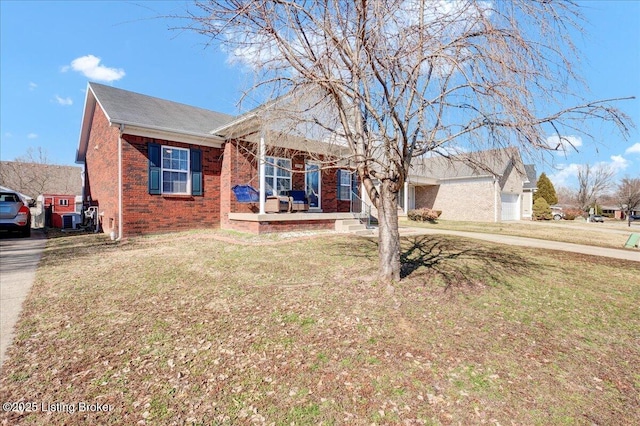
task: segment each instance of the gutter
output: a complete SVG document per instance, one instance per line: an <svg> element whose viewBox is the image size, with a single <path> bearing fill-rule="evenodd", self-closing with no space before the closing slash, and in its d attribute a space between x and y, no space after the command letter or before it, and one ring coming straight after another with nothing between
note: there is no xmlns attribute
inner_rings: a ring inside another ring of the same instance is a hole
<svg viewBox="0 0 640 426"><path fill-rule="evenodd" d="M222 135L231 128L238 125L250 120L250 119L254 119L258 117L257 113L252 113L245 116L243 116L233 121L215 129L210 132L209 131L210 135L220 138L224 140L224 136L220 136Z"/></svg>
<svg viewBox="0 0 640 426"><path fill-rule="evenodd" d="M196 137L202 137L210 139L214 139L220 141L224 141L224 139L216 135L212 134L212 132L207 133L193 132L185 131L157 126L142 125L138 123L124 121L118 120L110 120L110 125L119 125L122 133L124 129L124 126L128 126L135 127L142 129L146 129L158 131Z"/></svg>
<svg viewBox="0 0 640 426"><path fill-rule="evenodd" d="M498 199L499 189L499 180L497 176L494 176L494 222L497 223L498 221L498 203L501 202L501 198L500 200Z"/></svg>
<svg viewBox="0 0 640 426"><path fill-rule="evenodd" d="M446 178L438 178L437 181L440 182L444 181L463 180L469 179L486 178L492 178L497 179L496 175L476 175L474 176L465 176Z"/></svg>

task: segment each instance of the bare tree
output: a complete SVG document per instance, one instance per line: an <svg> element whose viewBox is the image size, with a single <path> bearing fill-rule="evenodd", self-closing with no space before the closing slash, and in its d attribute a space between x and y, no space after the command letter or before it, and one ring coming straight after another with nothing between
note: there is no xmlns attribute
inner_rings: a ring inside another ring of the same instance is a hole
<svg viewBox="0 0 640 426"><path fill-rule="evenodd" d="M570 187L564 186L559 186L556 191L558 199L558 204L563 205L573 205L576 203L575 199L576 195L576 191Z"/></svg>
<svg viewBox="0 0 640 426"><path fill-rule="evenodd" d="M615 171L610 166L603 164L592 166L586 164L579 167L577 176L578 186L576 196L576 200L579 206L582 210L586 210L590 206L595 204L598 198L602 196L613 187L613 179L615 175Z"/></svg>
<svg viewBox="0 0 640 426"><path fill-rule="evenodd" d="M39 147L35 148L29 147L25 154L15 158L14 162L5 162L0 172L0 181L6 185L23 193L35 199L38 195L42 194L48 179L47 173L44 173L44 168L50 164L46 149ZM31 167L25 167L24 163L26 163L39 166L37 168Z"/></svg>
<svg viewBox="0 0 640 426"><path fill-rule="evenodd" d="M400 242L398 230L398 194L409 174L413 158L424 155L452 155L459 147L465 150L516 146L528 154L560 147L550 147L546 140L549 135L584 134L583 120L595 118L611 122L626 134L628 118L606 101L587 101L575 96L573 107L564 108L559 100L571 99L566 83L580 81L572 68L578 55L570 38L571 29L579 28L580 17L576 3L543 0L434 2L430 0L307 0L211 0L197 3L197 9L189 12L187 27L206 36L211 43L221 46L237 63L254 72L255 83L248 92L255 94L266 87L270 96L316 93L318 97L311 114L314 118L305 123L333 133L348 149L347 159L351 161L379 215L379 277L389 283L400 279ZM322 109L333 114L314 114Z"/></svg>
<svg viewBox="0 0 640 426"><path fill-rule="evenodd" d="M30 148L22 155L17 157L12 161L3 161L0 170L0 184L11 188L31 197L35 200L37 196L45 193L80 194L81 186L81 168L70 166L61 166L53 164L50 160L47 151L42 147Z"/></svg>
<svg viewBox="0 0 640 426"><path fill-rule="evenodd" d="M634 210L640 208L640 178L631 178L627 176L622 179L617 188L616 197L621 208L627 215L628 226L631 227L631 216Z"/></svg>

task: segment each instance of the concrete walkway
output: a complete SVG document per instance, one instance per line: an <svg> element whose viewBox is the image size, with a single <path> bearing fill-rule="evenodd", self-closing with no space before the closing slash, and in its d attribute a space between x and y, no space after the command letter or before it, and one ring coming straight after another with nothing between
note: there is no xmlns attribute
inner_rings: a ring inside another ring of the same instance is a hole
<svg viewBox="0 0 640 426"><path fill-rule="evenodd" d="M442 234L453 235L473 239L477 239L497 243L549 250L559 250L597 256L601 256L613 258L640 262L640 250L604 248L570 243L551 241L522 237L459 231L413 227L400 227L400 236L407 236L437 234Z"/></svg>
<svg viewBox="0 0 640 426"><path fill-rule="evenodd" d="M47 240L40 230L32 230L32 238L7 238L4 234L0 240L0 366L4 361L7 350L14 338L14 327L20 315L22 305L33 284L37 267Z"/></svg>

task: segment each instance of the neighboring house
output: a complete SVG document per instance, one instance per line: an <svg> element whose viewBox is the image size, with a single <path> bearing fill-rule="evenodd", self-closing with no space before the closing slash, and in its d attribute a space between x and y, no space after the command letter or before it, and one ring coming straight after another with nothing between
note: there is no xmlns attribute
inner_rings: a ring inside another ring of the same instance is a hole
<svg viewBox="0 0 640 426"><path fill-rule="evenodd" d="M4 185L15 187L18 191L29 195L30 199L36 200L31 206L32 220L32 227L39 228L46 226L62 227L62 217L58 215L54 216L50 214L47 221L47 216L43 194L67 194L73 200L70 204L73 213L76 207L75 198L82 200L83 188L83 167L58 165L33 162L1 161L0 166L0 182ZM53 210L53 207L48 210Z"/></svg>
<svg viewBox="0 0 640 426"><path fill-rule="evenodd" d="M527 187L531 181L518 150L514 148L507 148L460 154L448 158L438 157L416 159L412 165L411 173L400 198L400 205L405 213L412 208L428 208L441 211L441 219L495 222L525 219L530 219L531 211L530 191Z"/></svg>
<svg viewBox="0 0 640 426"><path fill-rule="evenodd" d="M349 167L337 160L344 149L341 145L287 136L265 113L267 107L236 117L94 83L88 84L76 161L85 165L85 206L97 205L102 229L116 237L198 228L220 228L242 230L256 233L305 229L333 229L338 221L349 219L363 208L358 201L358 183ZM460 162L454 172L435 163L433 171L411 175L408 187L414 196L412 203L443 210L443 217L453 219L494 220L518 218L525 177L518 172L523 169L517 150L486 152L486 159L496 172L473 173L465 162ZM282 214L266 213L266 194L283 194L290 190L306 193L308 211ZM232 189L237 185L249 185L258 189L260 196L252 202L241 202ZM475 201L469 197L469 183L474 191L481 180L483 192L474 193Z"/></svg>
<svg viewBox="0 0 640 426"><path fill-rule="evenodd" d="M626 220L627 218L626 204L624 210L621 206L609 205L602 205L601 208L603 214L607 215L616 219L622 220ZM640 215L640 210L633 210L630 215Z"/></svg>
<svg viewBox="0 0 640 426"><path fill-rule="evenodd" d="M41 206L45 214L44 225L48 227L61 228L74 228L80 221L82 209L82 197L69 194L41 194L37 199L39 207Z"/></svg>

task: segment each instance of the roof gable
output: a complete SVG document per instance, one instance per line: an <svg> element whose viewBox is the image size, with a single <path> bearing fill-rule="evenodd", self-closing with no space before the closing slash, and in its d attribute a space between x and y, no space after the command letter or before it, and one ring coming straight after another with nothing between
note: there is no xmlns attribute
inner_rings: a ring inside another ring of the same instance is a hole
<svg viewBox="0 0 640 426"><path fill-rule="evenodd" d="M77 157L78 161L83 162L90 133L90 129L96 105L100 105L111 125L129 126L139 131L149 131L155 134L163 133L205 140L218 139L215 135L210 134L212 130L233 121L234 116L167 100L133 92L96 83L90 82L87 89Z"/></svg>
<svg viewBox="0 0 640 426"><path fill-rule="evenodd" d="M89 88L109 119L113 123L133 125L146 128L157 129L187 134L199 134L205 136L209 136L212 129L216 128L233 120L234 116L171 101L124 90L96 83L89 83Z"/></svg>
<svg viewBox="0 0 640 426"><path fill-rule="evenodd" d="M495 176L500 177L509 174L512 168L516 169L522 176L526 176L525 169L520 156L519 151L515 148L506 148L502 149L495 149L465 153L448 157L439 156L435 157L416 159L412 165L412 174L431 177L442 180L468 178L489 177Z"/></svg>

